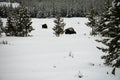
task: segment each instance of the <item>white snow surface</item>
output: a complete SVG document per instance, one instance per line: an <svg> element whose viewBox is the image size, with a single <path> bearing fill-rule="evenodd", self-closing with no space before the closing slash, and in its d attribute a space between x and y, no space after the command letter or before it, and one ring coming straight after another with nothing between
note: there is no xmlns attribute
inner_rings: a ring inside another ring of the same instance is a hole
<svg viewBox="0 0 120 80"><path fill-rule="evenodd" d="M96 46L104 46L99 43L95 42L95 39L100 37L97 36L95 37L90 36L89 34L91 30L90 28L85 25L85 23L89 21L85 18L64 18L64 21L66 24L65 28L72 27L76 30L77 34L71 35L61 35L60 37L56 37L53 33L52 29L54 25L54 18L47 18L45 19L32 19L33 23L32 26L33 26L35 30L31 33L32 37L9 37L3 36L0 38L0 42L4 40L9 42L8 43L7 45L0 44L0 80L120 80L120 70L118 67L116 70L116 75L112 75L111 72L113 68L112 67L103 65L103 61L104 62L101 58L101 56L105 54L103 53L96 48ZM41 25L45 23L48 25L48 29L42 29ZM4 27L5 25L6 19L2 19L4 23Z"/></svg>

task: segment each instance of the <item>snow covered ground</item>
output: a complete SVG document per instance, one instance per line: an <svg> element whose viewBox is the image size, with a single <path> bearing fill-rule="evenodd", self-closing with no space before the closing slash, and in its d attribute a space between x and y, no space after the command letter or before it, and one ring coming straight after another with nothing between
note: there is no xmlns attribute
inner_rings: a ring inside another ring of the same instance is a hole
<svg viewBox="0 0 120 80"><path fill-rule="evenodd" d="M84 24L88 21L86 18L64 18L64 21L66 24L65 28L70 27L74 27L75 31L76 29L77 34L73 35L61 35L60 37L56 37L53 33L52 27L53 29L54 24L53 22L54 18L47 18L45 19L32 19L33 23L34 24L32 24L35 29L31 34L34 36L30 37L7 37L3 36L0 38L0 42L4 41L2 40L8 41L8 45L6 45L0 44L0 80L120 80L120 69L116 69L116 75L111 75L112 68L108 66L103 65L103 61L100 57L104 54L95 47L97 46L102 46L102 45L94 41L95 39L100 37L93 37L89 35L91 29ZM41 25L45 23L48 25L48 29L42 29ZM6 21L7 20L3 19L4 23L4 27Z"/></svg>

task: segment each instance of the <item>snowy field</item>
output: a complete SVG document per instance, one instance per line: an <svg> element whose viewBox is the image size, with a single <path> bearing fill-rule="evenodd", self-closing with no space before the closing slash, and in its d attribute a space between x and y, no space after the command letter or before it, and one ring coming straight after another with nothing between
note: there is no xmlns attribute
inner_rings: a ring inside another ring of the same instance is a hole
<svg viewBox="0 0 120 80"><path fill-rule="evenodd" d="M84 24L88 21L86 18L64 18L64 21L66 24L65 28L70 27L74 27L75 31L76 29L77 34L73 35L61 35L60 37L56 37L53 33L52 29L54 25L53 20L55 19L47 18L45 19L32 19L33 23L34 24L32 24L35 30L31 33L32 37L9 37L3 36L0 38L0 42L4 41L2 40L8 41L7 45L0 44L0 80L120 80L120 69L116 68L116 75L111 75L112 68L108 66L103 65L103 61L100 57L104 54L95 47L97 46L102 46L102 45L94 41L95 39L100 37L93 37L89 35L91 29ZM48 29L42 29L41 25L45 23L48 25ZM3 20L5 25L6 20L4 18Z"/></svg>

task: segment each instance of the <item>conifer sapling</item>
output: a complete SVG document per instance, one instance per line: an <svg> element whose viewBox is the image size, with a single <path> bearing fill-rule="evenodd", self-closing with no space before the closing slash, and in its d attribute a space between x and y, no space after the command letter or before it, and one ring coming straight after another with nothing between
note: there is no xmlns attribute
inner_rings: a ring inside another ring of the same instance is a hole
<svg viewBox="0 0 120 80"><path fill-rule="evenodd" d="M64 29L65 23L63 22L63 18L62 20L60 16L57 16L55 20L54 21L55 25L53 29L55 33L54 33L57 37L61 36L59 35L64 33Z"/></svg>

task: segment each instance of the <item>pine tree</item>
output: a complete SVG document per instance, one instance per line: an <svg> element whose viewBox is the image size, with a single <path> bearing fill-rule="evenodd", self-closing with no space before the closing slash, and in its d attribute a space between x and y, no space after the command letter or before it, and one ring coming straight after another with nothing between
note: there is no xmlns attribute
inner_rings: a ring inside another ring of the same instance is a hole
<svg viewBox="0 0 120 80"><path fill-rule="evenodd" d="M98 34L96 32L97 23L96 25L97 21L96 22L97 18L96 20L96 14L94 9L91 3L91 8L90 12L87 17L89 21L89 23L88 21L86 25L92 28L92 32L89 34L94 35Z"/></svg>
<svg viewBox="0 0 120 80"><path fill-rule="evenodd" d="M60 16L58 16L57 15L56 20L54 20L55 25L53 29L55 32L54 34L58 37L61 36L59 35L64 33L64 29L65 23L63 22L63 18L62 20Z"/></svg>
<svg viewBox="0 0 120 80"><path fill-rule="evenodd" d="M7 17L8 15L7 20L7 21L5 29L6 36L15 36L16 34L16 16L14 12L13 11L12 5L11 3L8 13Z"/></svg>
<svg viewBox="0 0 120 80"><path fill-rule="evenodd" d="M99 21L98 19L96 31L97 33L102 35L103 36L109 36L107 34L103 34L104 32L105 31L106 31L108 27L107 28L106 24L109 23L110 19L109 11L110 5L110 1L108 0L106 0L104 9L103 13L99 16Z"/></svg>
<svg viewBox="0 0 120 80"><path fill-rule="evenodd" d="M105 10L108 10L110 7L110 0L106 0L105 5Z"/></svg>
<svg viewBox="0 0 120 80"><path fill-rule="evenodd" d="M14 15L11 15L7 17L7 24L5 28L6 37L7 36L15 36L16 34L16 27L15 23L16 25L15 20L13 16Z"/></svg>
<svg viewBox="0 0 120 80"><path fill-rule="evenodd" d="M30 16L26 7L22 6L21 6L19 10L19 12L17 16L17 36L23 36L21 37L28 36L29 33L33 30L34 30L32 26L30 25L32 24Z"/></svg>
<svg viewBox="0 0 120 80"><path fill-rule="evenodd" d="M3 27L3 23L0 17L0 36L1 36L3 31L2 28Z"/></svg>
<svg viewBox="0 0 120 80"><path fill-rule="evenodd" d="M18 8L20 9L19 10L18 13L14 13L13 10L13 8L11 7L8 14L7 20L7 24L5 28L5 32L7 36L20 36L25 37L23 36L28 36L28 32L29 33L33 30L34 30L32 26L30 25L32 24L30 16L28 13L28 12L27 8L26 8L22 6Z"/></svg>
<svg viewBox="0 0 120 80"><path fill-rule="evenodd" d="M111 6L107 12L106 10L106 15L102 16L102 17L101 21L103 22L100 22L102 24L99 24L99 29L101 29L101 32L100 33L106 38L104 38L101 40L96 40L99 42L104 43L102 44L106 45L107 48L102 48L98 47L98 49L103 50L101 51L108 53L101 58L105 59L105 63L109 65L110 64L111 64L116 67L120 67L120 0L114 0L112 3L112 8ZM101 28L100 27L101 25Z"/></svg>

